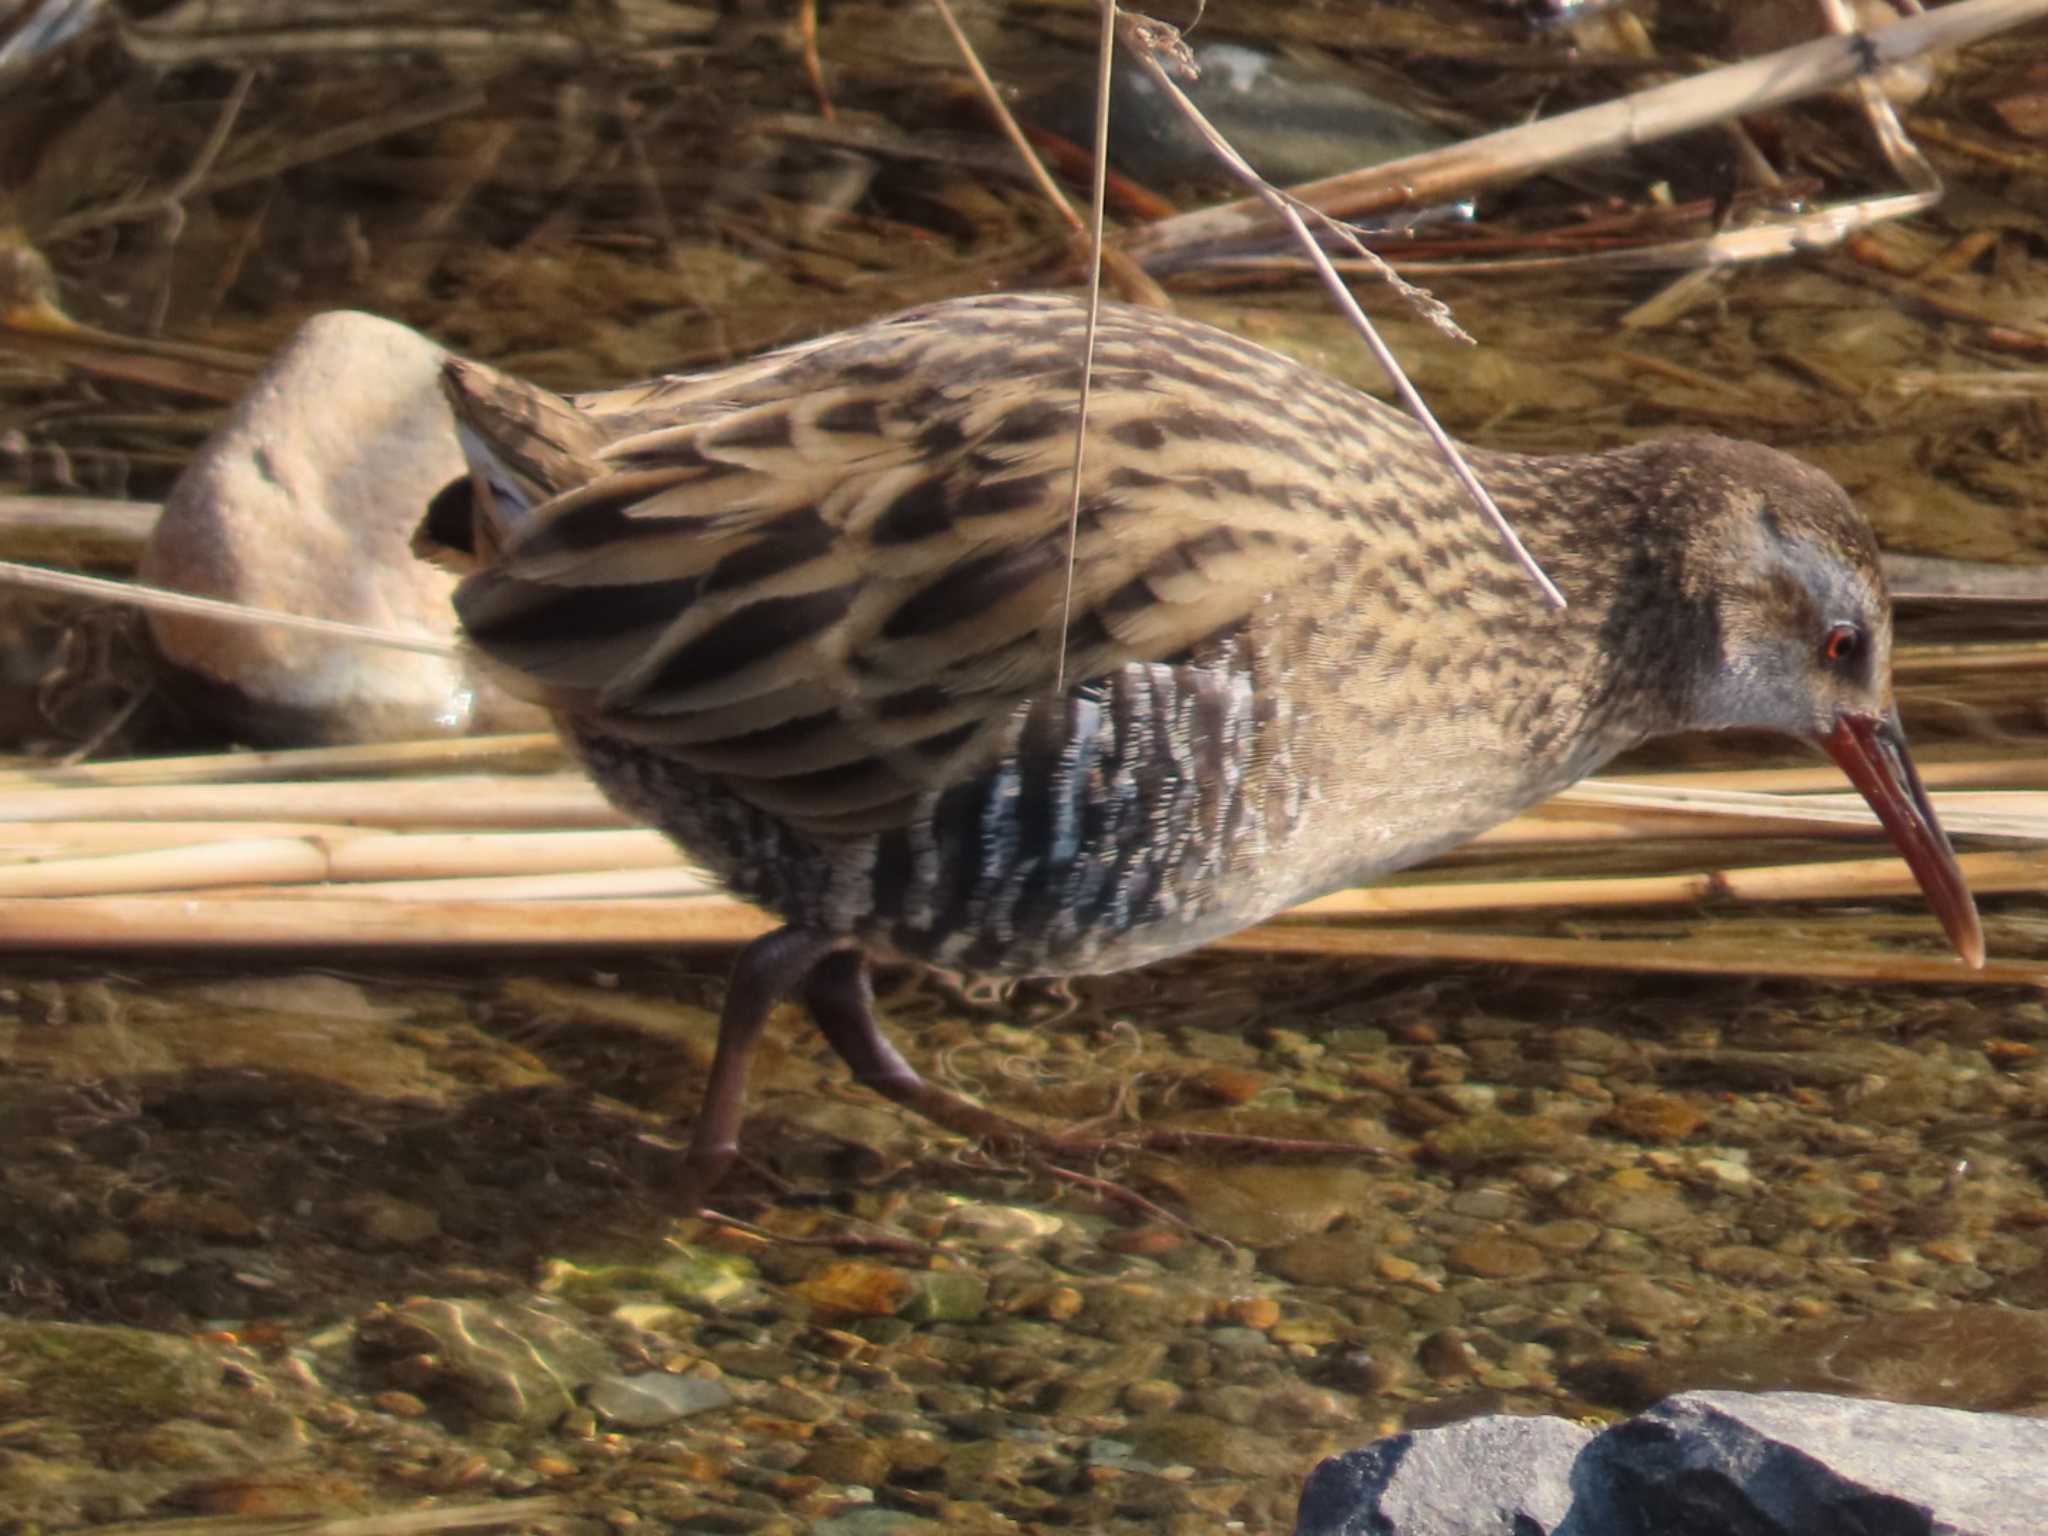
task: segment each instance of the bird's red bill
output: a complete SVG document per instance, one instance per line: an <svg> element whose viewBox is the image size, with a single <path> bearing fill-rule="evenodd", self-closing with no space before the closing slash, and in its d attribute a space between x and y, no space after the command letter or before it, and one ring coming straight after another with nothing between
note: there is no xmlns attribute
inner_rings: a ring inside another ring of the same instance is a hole
<svg viewBox="0 0 2048 1536"><path fill-rule="evenodd" d="M1909 756L1895 712L1882 715L1844 713L1820 743L1870 805L1908 866L1957 952L1971 968L1981 968L1985 960L1985 944L1978 912L1947 836L1941 828Z"/></svg>

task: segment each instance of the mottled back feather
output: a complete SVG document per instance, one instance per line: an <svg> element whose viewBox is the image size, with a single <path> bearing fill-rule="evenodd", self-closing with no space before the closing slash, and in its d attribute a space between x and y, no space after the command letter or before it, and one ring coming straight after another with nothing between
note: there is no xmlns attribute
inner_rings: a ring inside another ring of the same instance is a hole
<svg viewBox="0 0 2048 1536"><path fill-rule="evenodd" d="M457 597L465 631L516 691L676 756L762 807L821 837L900 824L922 792L975 773L999 757L1018 706L1064 682L1081 685L1133 662L1174 660L1244 629L1300 573L1355 559L1375 533L1373 508L1338 488L1360 484L1355 413L1384 409L1267 352L1208 329L1110 309L1101 330L1066 629L1070 481L1082 311L1064 300L1015 298L935 308L706 377L663 380L566 402L472 365L452 364L447 380L466 443L505 513L504 549ZM1251 412L1200 403L1204 393L1257 403ZM1417 436L1391 416L1373 429Z"/></svg>

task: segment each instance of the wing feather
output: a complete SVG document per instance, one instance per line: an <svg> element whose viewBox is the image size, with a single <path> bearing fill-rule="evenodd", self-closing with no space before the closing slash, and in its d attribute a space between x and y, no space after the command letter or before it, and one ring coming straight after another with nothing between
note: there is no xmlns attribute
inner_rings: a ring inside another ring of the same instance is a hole
<svg viewBox="0 0 2048 1536"><path fill-rule="evenodd" d="M1332 487L1342 443L1271 454L1250 439L1324 423L1341 438L1347 401L1302 389L1292 365L1248 345L1209 360L1161 335L1159 319L1111 311L1105 320L1068 607L1069 491L1080 309L1066 301L1006 298L943 305L696 379L658 381L570 401L450 386L473 460L557 477L456 597L468 636L513 690L670 754L744 799L820 838L902 824L926 793L987 769L1010 745L1021 706L1056 686L1078 687L1132 662L1167 660L1256 619L1297 562L1342 533L1349 507ZM1273 406L1247 429L1217 407L1189 408L1188 372L1205 367L1238 411L1266 374Z"/></svg>

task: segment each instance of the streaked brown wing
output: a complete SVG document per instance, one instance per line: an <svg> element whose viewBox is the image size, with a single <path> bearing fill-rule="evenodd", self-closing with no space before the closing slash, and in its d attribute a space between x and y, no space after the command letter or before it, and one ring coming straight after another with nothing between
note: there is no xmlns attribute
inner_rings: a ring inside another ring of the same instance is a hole
<svg viewBox="0 0 2048 1536"><path fill-rule="evenodd" d="M660 748L804 830L823 837L900 825L922 793L979 772L1006 749L1019 704L1134 661L1165 660L1246 624L1344 522L1301 512L1332 495L1323 454L1273 454L1232 418L1188 407L1187 356L1174 357L1172 389L1162 387L1157 322L1111 324L1102 339L1068 600L1068 523L1079 311L1060 301L1010 300L1023 308L885 323L716 375L609 393L602 450L544 452L521 436L550 413L457 400L468 430L495 439L494 456L527 467L551 462L566 482L515 531L497 561L466 580L456 599L467 633L516 691ZM1245 370L1290 367L1248 347L1217 364L1216 387L1242 391Z"/></svg>

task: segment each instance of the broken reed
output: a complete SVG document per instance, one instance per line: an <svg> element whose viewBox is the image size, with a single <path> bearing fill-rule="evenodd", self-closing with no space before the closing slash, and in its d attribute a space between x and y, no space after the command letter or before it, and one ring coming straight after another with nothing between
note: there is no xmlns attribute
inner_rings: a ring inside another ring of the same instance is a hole
<svg viewBox="0 0 2048 1536"><path fill-rule="evenodd" d="M612 946L734 945L767 930L769 919L725 895L657 833L628 825L578 773L529 771L562 762L552 737L539 735L166 759L0 773L0 948ZM1767 838L1840 841L1879 835L1869 812L1840 786L1830 768L1667 774L1636 782L1592 780L1484 835L1443 868L1324 898L1223 942L1237 950L1679 971L2048 985L2048 964L2005 962L1971 974L1943 954L1876 948L1850 919L1833 915L1789 936L1779 927L1734 939L1735 920L1686 923L1683 909L1728 902L1864 903L1913 895L1913 879L1898 859L1806 856L1775 864L1733 865L1702 852ZM1963 855L1969 882L1983 894L2048 888L2048 774L2028 758L1930 763L1925 774L1951 832L2039 844ZM1630 853L1654 843L1665 862L1680 849L1689 868L1563 878L1530 871L1538 852L1596 847ZM1470 918L1608 924L1625 912L1628 932L1569 936L1479 930ZM1647 939L1639 913L1652 907L1680 913Z"/></svg>

